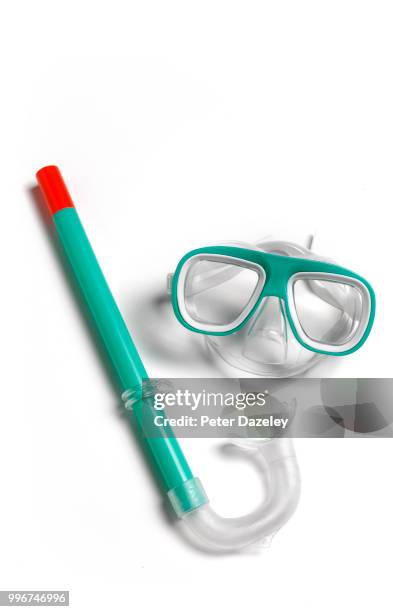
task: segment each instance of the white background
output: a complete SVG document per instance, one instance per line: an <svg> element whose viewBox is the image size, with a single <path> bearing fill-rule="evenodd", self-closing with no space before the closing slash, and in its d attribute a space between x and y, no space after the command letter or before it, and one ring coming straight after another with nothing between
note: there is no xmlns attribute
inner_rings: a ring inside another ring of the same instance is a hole
<svg viewBox="0 0 393 612"><path fill-rule="evenodd" d="M219 240L255 240L266 234L302 240L306 234L316 231L315 249L370 279L379 300L375 327L365 347L350 357L328 360L313 375L391 376L392 317L391 230L393 142L393 15L390 1L271 2L47 1L1 3L0 35L1 81L0 152L1 156L2 368L3 377L0 417L0 589L70 589L72 610L214 609L313 610L391 610L391 563L392 537L391 441L297 441L297 447L304 485L299 510L264 552L215 557L198 552L183 542L162 510L161 500L118 406L118 398L102 366L34 198L35 171L47 163L60 165L109 282L152 376L221 374L204 359L201 339L179 328L166 304L156 308L165 289L165 277L186 250ZM201 477L217 510L234 514L248 510L258 492L258 480L248 466L219 455L216 443L188 441L184 445L195 473Z"/></svg>

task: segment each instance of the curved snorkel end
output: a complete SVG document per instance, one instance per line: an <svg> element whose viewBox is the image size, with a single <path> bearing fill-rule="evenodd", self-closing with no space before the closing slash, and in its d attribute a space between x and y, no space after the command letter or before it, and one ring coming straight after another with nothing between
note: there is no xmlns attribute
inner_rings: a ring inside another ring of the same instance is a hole
<svg viewBox="0 0 393 612"><path fill-rule="evenodd" d="M295 510L299 500L300 492L300 474L291 439L274 439L266 441L249 441L244 445L239 445L241 451L247 455L257 466L265 481L268 476L267 494L264 502L249 514L235 518L225 518L214 511L207 499L197 508L189 511L181 510L181 506L178 502L178 495L174 495L172 491L168 494L178 515L182 520L187 535L196 544L206 550L218 552L228 552L243 549L272 536L289 520ZM194 491L194 486L199 494L201 486L198 479L194 479L189 491Z"/></svg>

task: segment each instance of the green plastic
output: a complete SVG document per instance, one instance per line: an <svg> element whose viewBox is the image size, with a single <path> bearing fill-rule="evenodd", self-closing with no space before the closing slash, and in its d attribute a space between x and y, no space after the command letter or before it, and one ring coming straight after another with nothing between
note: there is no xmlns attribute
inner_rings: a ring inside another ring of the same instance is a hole
<svg viewBox="0 0 393 612"><path fill-rule="evenodd" d="M147 448L165 491L175 491L169 496L177 511L180 506L183 513L194 509L207 502L205 493L194 477L177 440L170 429L154 425L155 410L151 400L143 397L143 384L148 378L145 368L108 286L77 214L74 208L64 208L53 216L55 226L66 256L85 301L115 374L121 393L132 393L137 398L132 407L140 434L146 443ZM191 496L189 490L194 491Z"/></svg>
<svg viewBox="0 0 393 612"><path fill-rule="evenodd" d="M172 282L172 302L175 315L181 324L192 331L203 334L220 336L232 334L243 327L253 315L264 297L269 296L276 296L284 301L287 316L293 333L300 344L309 350L318 353L341 356L352 353L360 348L366 340L371 330L375 316L375 294L367 280L355 273L345 268L326 262L315 260L291 257L268 253L258 250L229 246L214 246L200 248L189 252L182 258L177 267ZM299 272L312 272L336 274L353 278L363 283L369 292L371 304L370 317L364 334L358 343L350 349L340 352L320 350L309 346L299 337L292 319L288 303L287 287L290 277ZM194 327L185 321L180 312L177 295L178 281L181 270L185 262L192 257L199 254L222 255L233 257L258 264L263 267L266 274L266 279L261 293L256 303L246 318L236 327L228 331L205 331Z"/></svg>

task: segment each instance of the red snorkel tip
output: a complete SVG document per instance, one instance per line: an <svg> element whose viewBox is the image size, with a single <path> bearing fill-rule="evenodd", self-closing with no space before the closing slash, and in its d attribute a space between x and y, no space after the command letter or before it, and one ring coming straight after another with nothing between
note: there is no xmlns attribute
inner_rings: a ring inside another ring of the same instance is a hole
<svg viewBox="0 0 393 612"><path fill-rule="evenodd" d="M37 180L51 215L52 215L65 208L75 207L61 174L57 166L47 166L40 169L36 174Z"/></svg>

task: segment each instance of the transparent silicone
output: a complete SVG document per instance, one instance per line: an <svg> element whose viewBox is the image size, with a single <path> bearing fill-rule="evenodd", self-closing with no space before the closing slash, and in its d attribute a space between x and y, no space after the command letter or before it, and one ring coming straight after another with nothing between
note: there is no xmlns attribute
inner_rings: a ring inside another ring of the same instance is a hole
<svg viewBox="0 0 393 612"><path fill-rule="evenodd" d="M264 484L266 493L264 500L257 508L250 513L236 518L228 518L220 515L207 503L192 511L186 513L181 516L185 532L194 543L205 549L226 552L240 550L258 543L269 540L288 520L296 509L300 494L300 474L291 439L273 439L271 440L251 440L236 442L246 457L256 464Z"/></svg>

